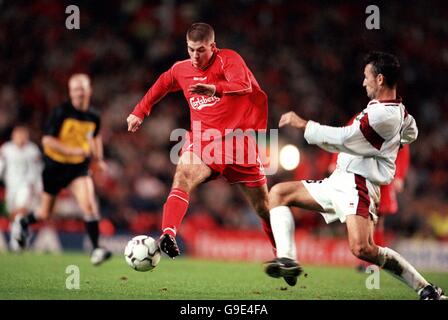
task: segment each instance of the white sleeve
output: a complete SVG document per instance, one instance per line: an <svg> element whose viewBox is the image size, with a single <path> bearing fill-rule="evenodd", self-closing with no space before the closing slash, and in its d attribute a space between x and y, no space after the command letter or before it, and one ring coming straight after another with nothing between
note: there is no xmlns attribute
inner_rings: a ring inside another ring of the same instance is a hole
<svg viewBox="0 0 448 320"><path fill-rule="evenodd" d="M416 140L418 135L418 130L415 119L409 114L407 114L404 120L403 129L401 133L401 137L400 142L402 144L409 144Z"/></svg>
<svg viewBox="0 0 448 320"><path fill-rule="evenodd" d="M352 125L343 127L334 127L323 125L313 121L309 121L306 127L304 136L309 144L315 144L324 149L331 152L343 152L355 155L364 156L374 156L379 155L384 141L393 137L397 129L398 123L386 113L371 110L373 112L365 113L358 123L356 120Z"/></svg>

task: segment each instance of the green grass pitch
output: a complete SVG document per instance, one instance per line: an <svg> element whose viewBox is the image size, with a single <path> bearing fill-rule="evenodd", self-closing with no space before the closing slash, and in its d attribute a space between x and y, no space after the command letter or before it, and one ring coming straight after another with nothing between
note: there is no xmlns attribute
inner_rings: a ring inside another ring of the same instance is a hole
<svg viewBox="0 0 448 320"><path fill-rule="evenodd" d="M164 257L159 265L151 272L137 272L128 267L121 255L116 256L110 261L99 267L90 266L88 256L78 253L66 253L59 255L28 253L17 255L0 252L0 299L186 299L291 299L295 300L308 299L417 299L416 294L406 286L386 273L381 271L380 280L380 289L369 290L364 286L368 274L358 272L351 268L320 266L305 266L306 277L302 275L297 286L292 288L287 286L282 279L269 278L263 273L261 263L207 261L184 258L173 260ZM70 265L77 265L80 271L80 289L66 289L66 268ZM429 280L448 290L448 273L423 273Z"/></svg>

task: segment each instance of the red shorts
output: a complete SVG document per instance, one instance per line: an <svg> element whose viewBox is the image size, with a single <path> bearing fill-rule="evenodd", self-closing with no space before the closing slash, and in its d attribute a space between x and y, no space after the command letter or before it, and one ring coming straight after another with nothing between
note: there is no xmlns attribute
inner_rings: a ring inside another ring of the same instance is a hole
<svg viewBox="0 0 448 320"><path fill-rule="evenodd" d="M190 131L186 136L186 141L181 150L181 154L187 151L194 152L212 171L212 176L207 181L215 179L222 175L231 184L241 183L248 187L258 187L263 185L267 182L263 165L260 159L256 142L254 138L250 136L241 136L231 139L215 139L208 141L197 139L193 139Z"/></svg>
<svg viewBox="0 0 448 320"><path fill-rule="evenodd" d="M389 215L397 213L398 209L398 205L395 190L392 183L388 185L382 185L380 188L380 201L379 208L378 212L380 216L383 215Z"/></svg>

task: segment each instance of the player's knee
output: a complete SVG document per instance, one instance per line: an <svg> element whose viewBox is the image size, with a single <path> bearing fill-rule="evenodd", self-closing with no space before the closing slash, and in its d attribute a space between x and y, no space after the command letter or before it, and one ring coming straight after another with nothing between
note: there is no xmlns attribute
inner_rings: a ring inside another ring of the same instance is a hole
<svg viewBox="0 0 448 320"><path fill-rule="evenodd" d="M374 253L374 247L367 243L361 242L356 242L350 245L351 252L354 254L353 255L362 260L366 260L369 261L373 259Z"/></svg>
<svg viewBox="0 0 448 320"><path fill-rule="evenodd" d="M350 245L350 249L353 255L358 258L362 259L362 257L364 249L364 245L359 243L355 243Z"/></svg>
<svg viewBox="0 0 448 320"><path fill-rule="evenodd" d="M287 202L286 195L281 185L282 184L275 184L271 189L269 193L269 208L273 208L278 206L287 205Z"/></svg>
<svg viewBox="0 0 448 320"><path fill-rule="evenodd" d="M193 186L193 175L191 171L189 170L182 169L177 171L176 172L173 183L173 187L175 188L179 188L187 192L190 192Z"/></svg>
<svg viewBox="0 0 448 320"><path fill-rule="evenodd" d="M50 215L50 211L48 210L41 210L35 213L35 214L38 219L42 221L45 221L49 219Z"/></svg>

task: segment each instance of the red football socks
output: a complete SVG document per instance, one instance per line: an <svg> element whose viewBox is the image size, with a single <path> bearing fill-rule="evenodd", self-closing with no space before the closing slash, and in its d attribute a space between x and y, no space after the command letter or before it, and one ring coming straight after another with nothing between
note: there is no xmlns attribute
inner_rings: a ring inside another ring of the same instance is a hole
<svg viewBox="0 0 448 320"><path fill-rule="evenodd" d="M173 188L168 196L165 204L163 208L163 213L162 228L163 234L169 234L175 237L181 223L186 213L189 203L189 195L184 191L178 188Z"/></svg>

